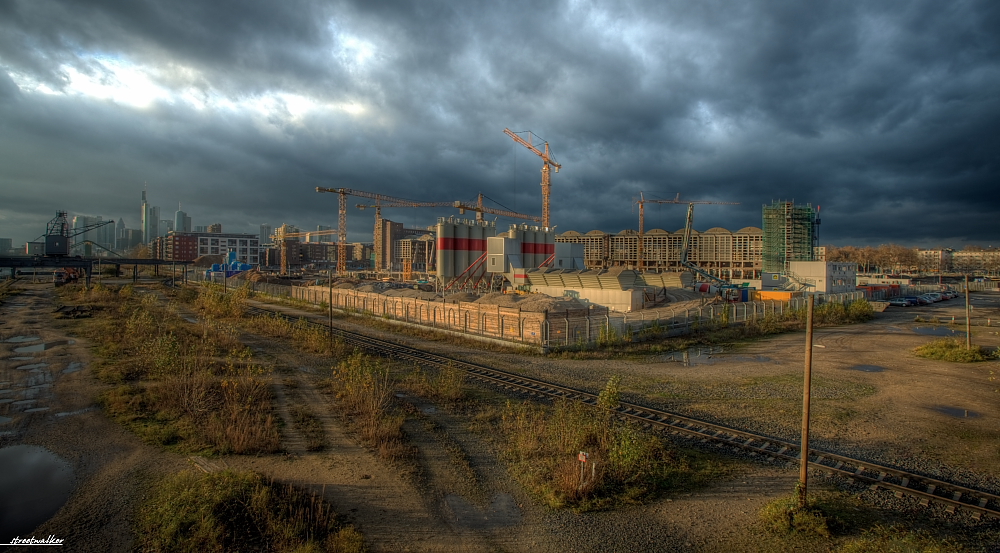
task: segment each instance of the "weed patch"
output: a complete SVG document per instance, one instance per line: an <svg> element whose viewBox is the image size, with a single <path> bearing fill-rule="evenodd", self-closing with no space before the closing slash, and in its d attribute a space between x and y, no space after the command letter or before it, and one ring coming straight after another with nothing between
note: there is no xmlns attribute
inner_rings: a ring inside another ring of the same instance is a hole
<svg viewBox="0 0 1000 553"><path fill-rule="evenodd" d="M985 361L995 358L993 354L980 346L974 346L970 349L967 349L962 341L950 338L943 338L915 348L914 352L917 356L931 359L965 363Z"/></svg>
<svg viewBox="0 0 1000 553"><path fill-rule="evenodd" d="M329 504L321 498L289 485L280 484L252 472L227 471L209 474L186 471L166 478L155 487L151 496L142 507L139 519L140 550L158 553L183 553L261 551L288 552L321 551L335 553L359 553L365 550L362 536L351 527L341 523Z"/></svg>
<svg viewBox="0 0 1000 553"><path fill-rule="evenodd" d="M560 400L550 407L526 403L508 402L502 413L499 426L505 446L504 455L512 464L519 479L551 507L568 507L582 511L600 509L616 504L644 501L666 491L689 489L726 472L721 464L698 455L684 455L667 447L661 439L643 432L637 425L614 418L609 410L580 403ZM612 382L602 396L602 404L610 406L617 403L617 383ZM577 460L580 451L589 454L586 464Z"/></svg>
<svg viewBox="0 0 1000 553"><path fill-rule="evenodd" d="M413 447L406 444L402 431L405 416L396 410L393 401L393 381L387 367L377 360L356 352L334 369L331 387L338 400L336 406L348 427L357 434L364 445L388 461L398 462L413 456Z"/></svg>

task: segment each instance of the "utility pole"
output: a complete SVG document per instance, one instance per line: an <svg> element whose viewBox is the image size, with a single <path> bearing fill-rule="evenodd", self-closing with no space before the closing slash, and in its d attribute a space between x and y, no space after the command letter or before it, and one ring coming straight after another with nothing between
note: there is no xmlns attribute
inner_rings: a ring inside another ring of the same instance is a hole
<svg viewBox="0 0 1000 553"><path fill-rule="evenodd" d="M329 306L329 332L330 350L332 356L333 350L333 300L333 269L330 269L329 286L329 296L328 300Z"/></svg>
<svg viewBox="0 0 1000 553"><path fill-rule="evenodd" d="M333 269L330 269L330 296L329 300L330 308L330 355L333 355Z"/></svg>
<svg viewBox="0 0 1000 553"><path fill-rule="evenodd" d="M967 322L966 320L966 347L969 351L972 349L971 334L971 318L970 295L968 273L965 276L965 305Z"/></svg>
<svg viewBox="0 0 1000 553"><path fill-rule="evenodd" d="M815 296L811 294L808 299L806 329L806 341L803 396L802 433L800 451L800 468L798 494L799 509L807 507L807 491L809 444L809 429L811 374L813 341L813 315Z"/></svg>

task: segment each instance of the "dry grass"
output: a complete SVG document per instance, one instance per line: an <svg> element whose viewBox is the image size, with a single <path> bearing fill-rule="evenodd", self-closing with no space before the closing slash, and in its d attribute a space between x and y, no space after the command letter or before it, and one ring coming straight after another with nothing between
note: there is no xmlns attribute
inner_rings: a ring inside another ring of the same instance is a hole
<svg viewBox="0 0 1000 553"><path fill-rule="evenodd" d="M406 417L396 410L394 404L394 383L387 367L377 360L361 354L354 354L334 368L331 386L337 398L336 406L345 422L357 434L364 445L377 452L380 457L390 461L400 461L414 456L413 448L406 443L401 428Z"/></svg>
<svg viewBox="0 0 1000 553"><path fill-rule="evenodd" d="M253 362L250 351L241 345L233 328L223 323L209 322L193 328L160 303L154 294L140 294L127 286L117 290L97 287L79 291L76 299L95 307L96 317L80 328L97 344L96 371L100 379L118 386L102 394L101 403L109 414L148 442L187 451L230 453L256 453L277 451L279 436L273 413L269 369Z"/></svg>
<svg viewBox="0 0 1000 553"><path fill-rule="evenodd" d="M169 477L160 482L142 508L139 519L140 550L155 553L184 553L266 551L285 553L322 552L337 553L359 553L365 550L362 536L351 527L343 524L327 502L320 497L297 488L266 479L257 473L229 471L207 474L186 471Z"/></svg>
<svg viewBox="0 0 1000 553"><path fill-rule="evenodd" d="M558 401L551 407L527 403L508 402L501 414L499 423L504 457L513 464L515 472L525 485L552 507L569 507L579 510L601 509L615 504L642 501L669 490L687 489L728 472L722 464L694 454L683 455L667 447L660 438L644 433L637 425L617 420L606 410L576 402ZM616 389L603 396L609 405L615 402ZM580 452L588 453L587 463L581 464L577 457Z"/></svg>
<svg viewBox="0 0 1000 553"><path fill-rule="evenodd" d="M970 350L966 348L964 341L951 338L944 338L925 344L914 349L914 353L918 356L931 359L965 363L985 361L995 359L996 355L975 344Z"/></svg>
<svg viewBox="0 0 1000 553"><path fill-rule="evenodd" d="M401 385L415 395L433 400L452 404L460 402L467 398L467 389L465 385L466 377L465 371L450 365L430 371L417 366L405 377Z"/></svg>

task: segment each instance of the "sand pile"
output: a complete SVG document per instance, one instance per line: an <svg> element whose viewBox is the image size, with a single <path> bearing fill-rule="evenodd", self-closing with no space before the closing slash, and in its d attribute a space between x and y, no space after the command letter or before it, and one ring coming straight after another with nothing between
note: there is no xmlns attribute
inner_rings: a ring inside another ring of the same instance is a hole
<svg viewBox="0 0 1000 553"><path fill-rule="evenodd" d="M491 293L474 302L483 305L496 305L501 307L518 309L529 312L562 311L569 309L584 309L588 306L573 298L563 297L559 298L541 294L527 294L523 295L513 294Z"/></svg>

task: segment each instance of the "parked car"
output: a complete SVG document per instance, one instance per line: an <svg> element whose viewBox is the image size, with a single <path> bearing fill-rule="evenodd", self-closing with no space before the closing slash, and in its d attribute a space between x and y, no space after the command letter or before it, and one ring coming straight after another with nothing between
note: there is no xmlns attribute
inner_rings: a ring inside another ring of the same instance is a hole
<svg viewBox="0 0 1000 553"><path fill-rule="evenodd" d="M923 295L930 298L932 302L936 302L943 301L943 297L940 293L934 292L930 292L926 294Z"/></svg>
<svg viewBox="0 0 1000 553"><path fill-rule="evenodd" d="M914 304L910 300L903 298L893 298L888 301L890 306L908 307Z"/></svg>
<svg viewBox="0 0 1000 553"><path fill-rule="evenodd" d="M930 301L921 297L915 296L907 296L902 299L905 299L911 301L913 305L925 305L931 302Z"/></svg>

